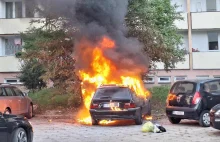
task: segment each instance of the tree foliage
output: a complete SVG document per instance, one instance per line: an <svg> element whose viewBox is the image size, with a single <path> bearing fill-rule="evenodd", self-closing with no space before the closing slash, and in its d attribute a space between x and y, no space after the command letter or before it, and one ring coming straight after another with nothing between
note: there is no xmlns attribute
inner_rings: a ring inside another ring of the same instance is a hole
<svg viewBox="0 0 220 142"><path fill-rule="evenodd" d="M37 60L30 60L26 62L25 61L21 68L21 75L19 77L21 82L24 82L24 86L25 86L29 89L33 90L37 89L41 89L41 88L46 86L46 83L42 80L41 76L45 73L43 66L40 64L39 64Z"/></svg>
<svg viewBox="0 0 220 142"><path fill-rule="evenodd" d="M129 36L137 37L144 45L144 50L151 59L151 65L155 65L156 62L160 62L164 63L164 67L166 70L175 68L175 64L180 61L183 61L185 52L183 49L177 48L181 43L181 35L177 33L178 30L174 23L175 20L182 20L181 14L175 11L176 6L172 6L169 0L129 0L129 7L126 22L129 29Z"/></svg>

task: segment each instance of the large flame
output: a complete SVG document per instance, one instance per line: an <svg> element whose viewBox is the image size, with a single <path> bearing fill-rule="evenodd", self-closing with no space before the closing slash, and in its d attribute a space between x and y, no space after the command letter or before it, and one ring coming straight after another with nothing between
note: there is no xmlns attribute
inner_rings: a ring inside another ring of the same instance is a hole
<svg viewBox="0 0 220 142"><path fill-rule="evenodd" d="M91 124L91 118L89 112L89 111L91 100L97 87L98 87L103 84L116 84L125 85L133 89L136 93L142 97L146 97L149 93L144 87L139 73L135 72L131 73L132 69L129 69L121 71L120 72L119 68L116 63L106 57L104 54L105 51L108 50L114 49L116 45L114 41L107 37L103 37L96 45L86 44L84 43L88 42L84 39L80 42L80 48L83 48L83 53L81 58L89 61L90 67L86 69L81 69L79 72L80 79L82 80L82 91L84 103L84 108L79 112L78 117L79 122L85 124ZM107 124L111 123L105 120L100 122L100 124ZM116 107L112 108L114 111L120 111L120 108L114 108Z"/></svg>

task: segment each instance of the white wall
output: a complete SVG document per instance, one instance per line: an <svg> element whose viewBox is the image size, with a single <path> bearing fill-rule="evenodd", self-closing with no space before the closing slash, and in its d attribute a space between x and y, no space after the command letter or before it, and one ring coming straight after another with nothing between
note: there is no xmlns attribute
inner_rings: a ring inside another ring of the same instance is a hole
<svg viewBox="0 0 220 142"><path fill-rule="evenodd" d="M5 18L5 2L4 2L1 0L0 1L0 18Z"/></svg>
<svg viewBox="0 0 220 142"><path fill-rule="evenodd" d="M192 34L192 48L197 49L198 47L199 51L208 51L208 39L207 32L197 32L193 31Z"/></svg>
<svg viewBox="0 0 220 142"><path fill-rule="evenodd" d="M175 4L179 6L176 10L178 12L187 12L187 1L185 0L171 0L171 4L174 5L175 5Z"/></svg>
<svg viewBox="0 0 220 142"><path fill-rule="evenodd" d="M185 33L181 33L183 37L182 42L184 43L178 47L182 48L180 49L186 49L188 51L189 48L188 43L188 33L186 31Z"/></svg>
<svg viewBox="0 0 220 142"><path fill-rule="evenodd" d="M199 12L206 11L206 0L191 0L191 12Z"/></svg>

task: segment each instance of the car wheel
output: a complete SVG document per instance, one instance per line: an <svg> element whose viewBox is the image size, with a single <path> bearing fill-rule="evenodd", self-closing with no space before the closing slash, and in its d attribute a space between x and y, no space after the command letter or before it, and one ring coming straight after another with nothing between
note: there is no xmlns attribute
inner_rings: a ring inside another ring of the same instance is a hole
<svg viewBox="0 0 220 142"><path fill-rule="evenodd" d="M11 112L7 107L4 112L4 114L11 114Z"/></svg>
<svg viewBox="0 0 220 142"><path fill-rule="evenodd" d="M169 121L173 124L179 124L181 120L180 118L168 117Z"/></svg>
<svg viewBox="0 0 220 142"><path fill-rule="evenodd" d="M200 126L205 127L209 127L210 125L210 119L209 112L210 111L206 110L202 112L200 116L199 122Z"/></svg>
<svg viewBox="0 0 220 142"><path fill-rule="evenodd" d="M98 125L98 120L94 119L92 119L92 125Z"/></svg>
<svg viewBox="0 0 220 142"><path fill-rule="evenodd" d="M28 142L26 131L22 128L19 128L13 131L11 139L12 139L11 142Z"/></svg>
<svg viewBox="0 0 220 142"><path fill-rule="evenodd" d="M33 105L30 104L27 116L28 119L31 119L33 116Z"/></svg>
<svg viewBox="0 0 220 142"><path fill-rule="evenodd" d="M141 110L139 110L139 113L136 119L135 118L135 123L136 125L140 125L144 122L143 121Z"/></svg>

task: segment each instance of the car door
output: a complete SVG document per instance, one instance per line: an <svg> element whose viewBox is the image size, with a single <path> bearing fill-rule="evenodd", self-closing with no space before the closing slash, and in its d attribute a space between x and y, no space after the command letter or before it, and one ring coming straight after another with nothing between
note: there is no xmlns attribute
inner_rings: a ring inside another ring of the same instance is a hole
<svg viewBox="0 0 220 142"><path fill-rule="evenodd" d="M0 141L5 142L9 141L7 139L7 130L6 123L3 117L2 116L1 112L0 115Z"/></svg>
<svg viewBox="0 0 220 142"><path fill-rule="evenodd" d="M19 114L20 114L20 97L16 96L11 88L12 87L4 87L4 89L7 95L7 99L9 106L11 110L11 113L16 115Z"/></svg>
<svg viewBox="0 0 220 142"><path fill-rule="evenodd" d="M7 107L7 96L5 92L4 92L2 88L0 88L0 112L4 112Z"/></svg>
<svg viewBox="0 0 220 142"><path fill-rule="evenodd" d="M204 95L205 101L204 101L208 109L210 109L216 105L220 103L220 81L210 81L212 82L205 83L203 89L204 87Z"/></svg>
<svg viewBox="0 0 220 142"><path fill-rule="evenodd" d="M17 97L19 97L20 112L22 114L24 114L28 112L28 109L27 100L25 96L23 94L18 88L14 87L12 88Z"/></svg>

